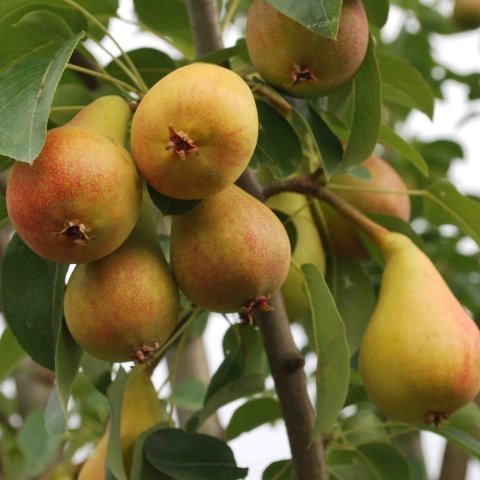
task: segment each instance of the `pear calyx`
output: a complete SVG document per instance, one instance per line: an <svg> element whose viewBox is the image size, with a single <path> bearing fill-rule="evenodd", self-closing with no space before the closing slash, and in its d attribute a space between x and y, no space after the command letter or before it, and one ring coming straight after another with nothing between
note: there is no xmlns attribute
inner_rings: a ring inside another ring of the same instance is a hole
<svg viewBox="0 0 480 480"><path fill-rule="evenodd" d="M439 411L430 411L432 412L427 412L424 418L424 421L426 425L434 424L436 428L438 428L440 424L449 418L449 416L447 413Z"/></svg>
<svg viewBox="0 0 480 480"><path fill-rule="evenodd" d="M75 243L84 246L88 246L90 241L96 238L96 236L87 234L90 232L90 228L83 223L79 220L75 220L71 221L65 221L63 229L57 232L52 232L52 235L63 238L72 240Z"/></svg>
<svg viewBox="0 0 480 480"><path fill-rule="evenodd" d="M293 69L291 70L290 74L292 81L290 87L293 87L299 83L308 82L319 82L315 75L312 69L306 66L302 65L297 65L295 64Z"/></svg>
<svg viewBox="0 0 480 480"><path fill-rule="evenodd" d="M173 149L179 155L182 160L185 160L188 153L196 153L198 154L200 150L189 137L185 132L177 131L171 123L168 128L169 130L169 136L170 142L168 142L164 149L168 150Z"/></svg>
<svg viewBox="0 0 480 480"><path fill-rule="evenodd" d="M137 347L135 349L131 357L135 364L142 363L146 365L151 365L154 359L154 355L160 348L160 343L158 339L153 339L143 343Z"/></svg>
<svg viewBox="0 0 480 480"><path fill-rule="evenodd" d="M274 310L272 306L268 304L269 296L257 296L256 298L247 302L245 306L242 307L240 314L241 320L245 323L249 325L253 325L253 315L255 311L260 311L265 312Z"/></svg>

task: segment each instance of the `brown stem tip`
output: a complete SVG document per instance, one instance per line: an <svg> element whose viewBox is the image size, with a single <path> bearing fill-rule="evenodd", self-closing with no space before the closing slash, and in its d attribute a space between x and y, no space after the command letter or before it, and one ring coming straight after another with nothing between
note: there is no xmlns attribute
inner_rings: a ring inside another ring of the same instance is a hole
<svg viewBox="0 0 480 480"><path fill-rule="evenodd" d="M131 357L135 364L142 363L146 365L150 365L154 360L154 356L156 352L160 349L160 342L156 339L152 339L154 340L147 341L136 347Z"/></svg>
<svg viewBox="0 0 480 480"><path fill-rule="evenodd" d="M84 224L79 220L74 220L72 221L65 221L63 229L57 232L52 232L51 235L58 237L67 239L71 240L75 243L84 246L88 246L90 241L96 238L95 236L89 235L90 229Z"/></svg>
<svg viewBox="0 0 480 480"><path fill-rule="evenodd" d="M262 311L264 312L273 310L273 307L268 304L269 296L259 296L254 299L247 302L245 306L243 306L240 313L240 317L243 322L249 325L253 325L253 315L255 311Z"/></svg>
<svg viewBox="0 0 480 480"><path fill-rule="evenodd" d="M165 149L168 150L172 149L179 155L182 160L185 160L188 153L199 153L200 149L194 144L192 139L189 138L187 134L181 131L176 131L171 123L168 128L169 130L169 136L170 142L166 143Z"/></svg>
<svg viewBox="0 0 480 480"><path fill-rule="evenodd" d="M430 411L432 412L427 412L424 418L424 420L427 425L434 424L437 429L441 423L448 419L449 415L444 412L436 411Z"/></svg>
<svg viewBox="0 0 480 480"><path fill-rule="evenodd" d="M299 65L294 65L294 68L291 70L290 75L292 82L292 87L299 83L306 82L316 82L318 81L312 69L303 65L297 66Z"/></svg>

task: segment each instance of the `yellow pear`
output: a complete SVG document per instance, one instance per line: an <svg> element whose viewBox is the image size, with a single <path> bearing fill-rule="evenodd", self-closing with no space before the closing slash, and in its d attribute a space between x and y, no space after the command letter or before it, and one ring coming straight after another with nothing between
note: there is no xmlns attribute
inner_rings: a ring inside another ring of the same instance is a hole
<svg viewBox="0 0 480 480"><path fill-rule="evenodd" d="M28 246L40 256L56 262L73 264L94 261L111 253L121 245L132 231L139 216L142 194L142 182L132 158L123 145L130 113L128 106L121 97L111 95L98 98L83 109L67 123L48 132L44 147L32 165L22 162L15 163L8 181L6 199L9 216L18 234Z"/></svg>
<svg viewBox="0 0 480 480"><path fill-rule="evenodd" d="M301 194L290 192L284 192L269 198L266 203L271 208L287 215L295 227L297 235L295 248L292 253L292 261L287 278L282 287L282 292L289 319L292 321L303 318L309 312L309 305L302 290L303 276L299 268L303 264L309 263L315 265L324 275L325 271L325 257L321 239L319 234L306 197Z"/></svg>
<svg viewBox="0 0 480 480"><path fill-rule="evenodd" d="M378 302L360 347L360 371L365 388L374 403L386 414L397 419L413 423L433 423L437 425L454 411L471 401L480 390L480 335L478 327L455 297L428 257L406 236L396 233L385 233L378 236L378 243L384 254L385 264Z"/></svg>
<svg viewBox="0 0 480 480"><path fill-rule="evenodd" d="M145 431L162 421L166 421L167 417L159 401L154 387L151 381L149 371L142 365L137 365L129 374L124 395L121 414L120 435L122 454L126 471L128 476L130 471L134 444L137 438ZM99 442L81 469L78 480L105 480L106 460L110 430L108 427Z"/></svg>
<svg viewBox="0 0 480 480"><path fill-rule="evenodd" d="M64 312L67 325L73 337L84 350L97 357L108 361L117 362L133 360L142 361L147 360L168 339L176 324L179 306L179 301L176 284L158 242L149 198L145 197L140 217L134 230L121 247L111 254L97 261L86 264L77 265L67 285L64 301Z"/></svg>

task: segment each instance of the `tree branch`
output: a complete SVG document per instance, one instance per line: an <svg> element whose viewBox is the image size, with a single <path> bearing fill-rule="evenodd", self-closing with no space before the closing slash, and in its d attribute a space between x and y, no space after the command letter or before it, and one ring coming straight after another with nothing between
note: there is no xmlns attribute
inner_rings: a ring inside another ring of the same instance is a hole
<svg viewBox="0 0 480 480"><path fill-rule="evenodd" d="M314 412L307 392L305 375L303 369L304 360L294 342L281 294L277 293L272 296L271 301L274 311L258 314L258 323L274 380L289 439L295 473L298 480L308 479L325 480L327 476L325 469L323 446L321 438L313 438ZM198 55L202 55L222 47L217 11L216 0L186 0L191 26L196 41ZM254 196L263 200L263 190L253 172L248 168L237 183Z"/></svg>

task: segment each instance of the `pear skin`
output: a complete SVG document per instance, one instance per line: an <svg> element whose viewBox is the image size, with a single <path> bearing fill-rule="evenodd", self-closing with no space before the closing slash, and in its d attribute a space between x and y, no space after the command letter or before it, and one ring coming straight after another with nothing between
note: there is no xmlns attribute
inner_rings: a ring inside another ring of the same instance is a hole
<svg viewBox="0 0 480 480"><path fill-rule="evenodd" d="M148 184L163 195L179 199L200 199L216 194L234 182L246 168L254 151L258 135L258 116L253 95L245 81L235 72L213 64L195 63L177 69L161 79L149 90L140 103L133 117L131 131L131 144L133 158Z"/></svg>
<svg viewBox="0 0 480 480"><path fill-rule="evenodd" d="M125 390L121 414L120 435L122 454L127 475L130 471L134 444L137 438L145 431L162 421L166 421L167 417L159 401L148 372L143 365L137 365L129 374ZM110 430L108 427L94 450L81 469L78 480L105 480L106 462Z"/></svg>
<svg viewBox="0 0 480 480"><path fill-rule="evenodd" d="M248 12L246 31L246 43L251 60L259 73L268 83L291 96L300 97L316 97L328 94L338 89L352 79L358 70L366 54L369 38L369 29L366 13L360 0L344 0L342 7L337 36L335 40L316 34L280 12L264 0L254 0Z"/></svg>
<svg viewBox="0 0 480 480"><path fill-rule="evenodd" d="M480 335L478 327L455 297L428 257L406 236L396 233L388 233L380 236L379 244L385 256L385 263L378 303L360 345L360 372L366 390L373 402L386 414L399 420L416 424L433 423L437 425L452 413L472 400L480 390Z"/></svg>
<svg viewBox="0 0 480 480"><path fill-rule="evenodd" d="M331 183L345 187L353 188L353 190L334 190L337 195L348 201L362 212L383 214L397 217L407 222L410 220L411 206L406 186L399 174L383 158L376 156L371 156L361 165L371 173L371 178L363 179L347 174L338 175L331 178ZM340 214L329 205L324 202L315 201L322 209L327 227L331 250L336 255L344 257L361 259L367 257L367 253L358 237L354 224ZM355 187L363 190L354 191Z"/></svg>
<svg viewBox="0 0 480 480"><path fill-rule="evenodd" d="M130 110L124 100L116 96L106 96L95 100L64 125L48 131L44 148L31 166L21 161L14 164L7 185L6 199L9 216L18 234L27 245L40 256L61 263L81 263L93 261L111 253L123 243L134 227L139 215L142 193L142 182L133 160L123 145Z"/></svg>
<svg viewBox="0 0 480 480"><path fill-rule="evenodd" d="M310 263L316 266L322 274L325 274L325 256L321 240L313 217L309 207L307 198L301 194L289 192L284 192L277 195L270 197L266 203L271 209L280 211L289 216L295 227L297 234L297 241L292 254L292 261L287 278L282 287L282 292L288 316L291 321L303 319L309 310L309 304L302 289L303 281L303 275L299 269L302 264Z"/></svg>
<svg viewBox="0 0 480 480"><path fill-rule="evenodd" d="M173 272L180 288L193 303L210 311L224 313L243 311L257 301L265 300L280 288L287 276L291 257L289 239L284 227L275 214L262 203L235 185L232 185L218 194L203 200L201 204L188 214L174 217L172 221L171 244L171 263Z"/></svg>
<svg viewBox="0 0 480 480"><path fill-rule="evenodd" d="M133 360L146 361L165 342L173 331L177 320L179 305L177 288L156 236L155 224L152 218L151 203L143 206L140 218L134 230L121 247L108 256L94 262L76 266L67 285L64 301L64 308L66 323L73 337L84 350L97 357L107 361L118 362Z"/></svg>

